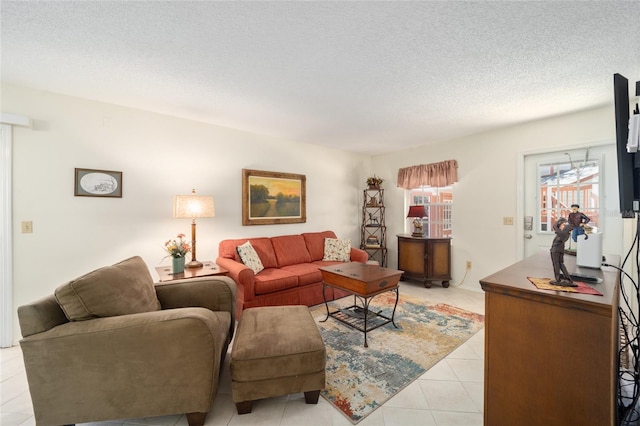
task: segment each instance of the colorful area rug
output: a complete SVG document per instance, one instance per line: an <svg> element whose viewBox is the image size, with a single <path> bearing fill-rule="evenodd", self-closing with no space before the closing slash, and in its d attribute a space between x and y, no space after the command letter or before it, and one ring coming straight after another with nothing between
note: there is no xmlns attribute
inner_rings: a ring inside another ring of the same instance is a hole
<svg viewBox="0 0 640 426"><path fill-rule="evenodd" d="M551 278L538 278L528 277L528 279L535 287L539 289L560 291L565 292L586 294L603 296L601 293L583 282L578 281L574 281L577 287L558 286L556 285L550 284Z"/></svg>
<svg viewBox="0 0 640 426"><path fill-rule="evenodd" d="M395 316L396 328L390 323L368 333L368 348L364 348L364 337L362 332L352 329L331 317L325 322L318 322L326 317L325 305L320 305L312 308L312 313L319 326L327 349L326 386L321 395L341 412L355 425L380 406L484 327L484 316L444 304L426 305L424 301L400 294ZM396 293L388 292L375 296L369 309L391 316ZM328 303L331 310L339 306L345 307L354 303L352 296Z"/></svg>

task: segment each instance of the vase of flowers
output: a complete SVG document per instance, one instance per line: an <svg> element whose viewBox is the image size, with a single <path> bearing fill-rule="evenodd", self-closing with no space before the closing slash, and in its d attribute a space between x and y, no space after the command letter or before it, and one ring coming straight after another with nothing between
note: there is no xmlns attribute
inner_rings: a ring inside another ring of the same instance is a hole
<svg viewBox="0 0 640 426"><path fill-rule="evenodd" d="M367 178L366 182L370 190L371 189L379 189L381 184L383 183L383 179L374 175L372 176Z"/></svg>
<svg viewBox="0 0 640 426"><path fill-rule="evenodd" d="M165 242L165 249L168 254L172 259L172 273L175 274L179 273L184 272L185 264L185 257L191 250L190 244L184 240L185 234L178 234L176 239L169 240Z"/></svg>
<svg viewBox="0 0 640 426"><path fill-rule="evenodd" d="M172 274L176 274L184 272L185 266L185 258L183 257L172 257Z"/></svg>

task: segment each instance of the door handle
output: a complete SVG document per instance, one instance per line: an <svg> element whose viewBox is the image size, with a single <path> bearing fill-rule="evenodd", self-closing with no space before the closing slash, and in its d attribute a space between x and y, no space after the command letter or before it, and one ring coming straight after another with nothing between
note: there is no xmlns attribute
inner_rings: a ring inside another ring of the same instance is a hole
<svg viewBox="0 0 640 426"><path fill-rule="evenodd" d="M524 237L526 239L532 239L532 235L530 234L525 234Z"/></svg>

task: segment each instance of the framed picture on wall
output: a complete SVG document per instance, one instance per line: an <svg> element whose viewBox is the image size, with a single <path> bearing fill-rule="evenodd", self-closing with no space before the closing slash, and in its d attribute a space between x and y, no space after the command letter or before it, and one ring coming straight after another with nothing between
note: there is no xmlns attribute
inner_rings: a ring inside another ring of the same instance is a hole
<svg viewBox="0 0 640 426"><path fill-rule="evenodd" d="M255 170L242 169L242 205L243 225L256 225L302 223L306 223L306 175Z"/></svg>
<svg viewBox="0 0 640 426"><path fill-rule="evenodd" d="M122 172L118 171L99 170L93 169L75 168L75 175L74 196L103 197L122 198Z"/></svg>

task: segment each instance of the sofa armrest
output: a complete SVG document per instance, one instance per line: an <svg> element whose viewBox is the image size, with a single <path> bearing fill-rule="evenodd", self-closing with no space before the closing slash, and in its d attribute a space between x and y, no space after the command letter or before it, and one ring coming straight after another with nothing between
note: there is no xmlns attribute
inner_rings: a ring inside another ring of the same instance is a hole
<svg viewBox="0 0 640 426"><path fill-rule="evenodd" d="M65 323L47 331L24 338L20 341L31 395L38 423L64 424L86 422L97 419L130 418L188 412L208 412L216 392L223 353L232 316L227 312L215 312L199 307L157 311ZM75 407L70 413L69 407Z"/></svg>
<svg viewBox="0 0 640 426"><path fill-rule="evenodd" d="M170 309L190 307L201 307L206 308L212 311L222 311L229 312L231 316L231 325L230 336L232 336L235 324L236 305L237 295L237 286L233 279L225 276L213 276L179 280L154 284L157 296L163 309Z"/></svg>
<svg viewBox="0 0 640 426"><path fill-rule="evenodd" d="M228 277L230 277L237 283L238 287L239 298L246 302L255 299L255 275L252 270L245 265L232 259L220 257L218 257L216 262L219 266L228 270Z"/></svg>
<svg viewBox="0 0 640 426"><path fill-rule="evenodd" d="M369 257L366 251L358 248L352 247L351 246L350 260L356 262L367 263Z"/></svg>

